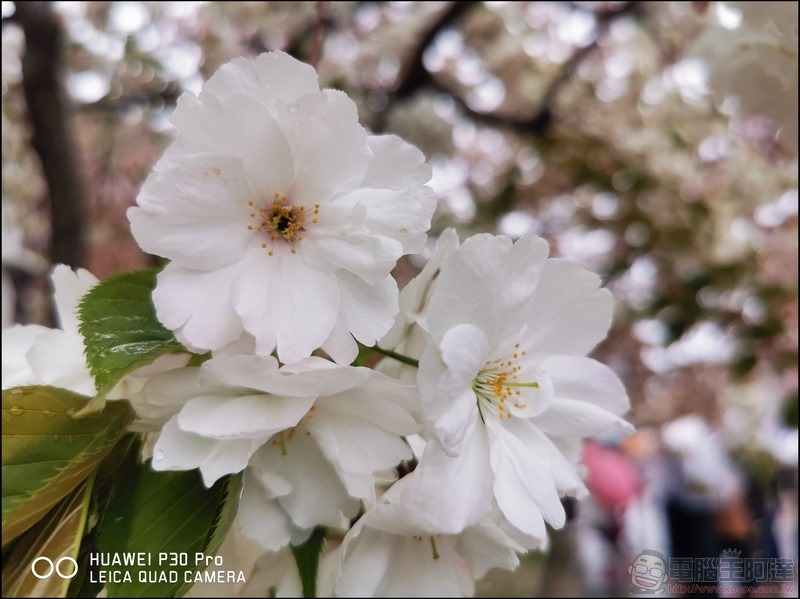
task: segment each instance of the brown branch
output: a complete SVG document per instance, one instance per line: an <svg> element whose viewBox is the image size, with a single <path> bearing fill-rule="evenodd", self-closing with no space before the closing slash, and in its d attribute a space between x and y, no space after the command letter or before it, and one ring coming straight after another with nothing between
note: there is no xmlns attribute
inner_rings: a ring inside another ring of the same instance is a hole
<svg viewBox="0 0 800 599"><path fill-rule="evenodd" d="M479 122L490 125L508 128L535 135L545 135L553 122L553 106L562 88L568 83L583 60L595 50L613 22L624 15L638 14L640 7L638 1L629 1L620 8L603 12L597 15L597 33L591 43L576 50L564 65L542 96L537 109L531 116L524 118L517 118L499 113L485 113L475 110L453 90L434 78L430 78L430 84L438 90L446 93L453 99L463 112Z"/></svg>
<svg viewBox="0 0 800 599"><path fill-rule="evenodd" d="M328 24L328 20L329 2L325 1L318 1L316 6L317 14L314 32L310 50L309 50L307 62L313 66L316 67L321 56L324 39Z"/></svg>
<svg viewBox="0 0 800 599"><path fill-rule="evenodd" d="M391 99L401 99L411 95L431 82L432 77L425 67L423 61L424 53L442 31L455 22L473 6L478 3L473 1L455 1L444 10L428 29L415 48L410 58L401 70L400 83L395 89Z"/></svg>
<svg viewBox="0 0 800 599"><path fill-rule="evenodd" d="M40 159L48 189L51 217L50 260L55 263L63 263L72 266L83 266L85 254L85 241L84 237L86 218L85 187L71 130L67 98L61 79L64 67L64 32L61 20L53 11L50 2L15 2L16 17L25 34L26 48L22 61L23 88L32 127L32 145Z"/></svg>
<svg viewBox="0 0 800 599"><path fill-rule="evenodd" d="M537 110L529 117L519 118L499 113L486 113L475 110L455 91L429 73L423 63L424 53L439 33L459 19L476 2L453 2L431 26L415 48L411 58L403 69L398 87L390 94L389 103L393 100L407 97L424 88L431 87L450 96L463 112L478 122L489 125L507 128L536 135L544 135L553 123L553 105L562 88L569 82L582 61L594 51L614 21L622 16L638 14L641 8L636 0L631 0L618 8L602 12L597 15L597 34L591 43L575 51L549 86L540 100ZM376 132L383 129L387 111L383 111L375 128Z"/></svg>
<svg viewBox="0 0 800 599"><path fill-rule="evenodd" d="M76 108L79 112L120 112L132 107L141 106L146 108L156 105L161 105L169 107L174 107L182 91L177 83L172 81L167 83L165 89L140 92L112 99L107 97L91 102L79 103Z"/></svg>

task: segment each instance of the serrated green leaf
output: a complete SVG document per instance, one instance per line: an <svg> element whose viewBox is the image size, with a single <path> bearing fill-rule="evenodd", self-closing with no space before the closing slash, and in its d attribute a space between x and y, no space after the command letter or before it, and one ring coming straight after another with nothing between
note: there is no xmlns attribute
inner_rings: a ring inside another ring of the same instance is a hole
<svg viewBox="0 0 800 599"><path fill-rule="evenodd" d="M141 466L128 484L124 485L108 509L100 526L98 545L99 551L110 554L135 552L151 556L151 564L143 567L129 566L103 568L110 572L123 570L130 573L131 582L108 583L108 597L174 597L186 591L193 584L185 582L186 573L205 569L205 563L196 564L194 558L196 552L212 556L221 544L235 516L241 491L241 473L220 479L212 488L206 488L198 471L155 472L147 462ZM188 566L170 565L169 560L160 564L159 556L161 554L189 554ZM177 582L158 582L159 573L177 572ZM140 571L147 580L140 583ZM155 582L148 581L153 575Z"/></svg>
<svg viewBox="0 0 800 599"><path fill-rule="evenodd" d="M80 330L84 340L88 365L99 391L89 410L102 407L106 395L122 377L136 369L150 363L162 355L186 350L159 321L151 297L156 284L157 269L148 269L111 276L92 288L82 299L79 306Z"/></svg>
<svg viewBox="0 0 800 599"><path fill-rule="evenodd" d="M127 403L117 402L111 404L103 411L79 421L72 416L87 403L87 397L60 388L45 386L27 386L2 391L2 542L4 546L36 523L59 501L86 479L122 435L133 415Z"/></svg>
<svg viewBox="0 0 800 599"><path fill-rule="evenodd" d="M2 578L2 593L4 597L66 597L72 578L63 578L55 573L48 577L40 578L34 575L32 568L34 560L40 557L48 558L52 564L57 564L64 558L76 559L78 554L84 532L89 503L94 477L90 477L59 503L40 521L19 539L7 560L3 563ZM44 575L50 566L47 562L40 562L35 566L39 575ZM63 573L68 575L73 573L73 564L65 561L60 566Z"/></svg>
<svg viewBox="0 0 800 599"><path fill-rule="evenodd" d="M324 527L316 527L307 541L299 546L292 546L293 554L297 565L301 580L303 592L303 597L316 597L316 591L319 563L325 540L326 532Z"/></svg>

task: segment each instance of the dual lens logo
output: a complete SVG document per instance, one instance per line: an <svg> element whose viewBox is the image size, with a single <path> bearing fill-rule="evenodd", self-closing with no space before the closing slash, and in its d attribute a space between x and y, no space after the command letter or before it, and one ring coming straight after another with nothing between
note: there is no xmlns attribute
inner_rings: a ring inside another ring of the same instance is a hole
<svg viewBox="0 0 800 599"><path fill-rule="evenodd" d="M55 563L48 557L38 556L31 564L31 571L36 578L41 579L46 579L51 577L54 572L62 579L71 579L78 573L78 565L75 559L67 556L59 558ZM38 565L43 561L46 565ZM72 565L62 565L66 562Z"/></svg>

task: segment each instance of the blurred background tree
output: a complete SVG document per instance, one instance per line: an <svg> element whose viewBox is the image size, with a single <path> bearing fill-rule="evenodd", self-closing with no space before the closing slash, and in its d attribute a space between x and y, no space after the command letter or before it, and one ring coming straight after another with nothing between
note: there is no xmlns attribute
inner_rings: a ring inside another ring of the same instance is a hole
<svg viewBox="0 0 800 599"><path fill-rule="evenodd" d="M47 266L54 261L87 268L99 277L156 262L133 242L125 214L143 181L174 134L168 118L180 93L197 92L213 71L232 58L280 49L317 66L323 86L345 90L358 104L362 122L376 132L396 133L420 147L433 166L432 186L440 199L427 255L399 264L395 274L402 286L424 262L440 230L455 225L463 237L479 232L541 235L551 243L551 254L576 260L599 273L618 300L614 329L596 353L622 376L632 398L632 421L639 427L658 427L685 414L697 414L719 432L744 469L764 474L765 464L797 466L796 430L798 353L797 3L636 2L3 2L2 74L3 325L49 321Z"/></svg>

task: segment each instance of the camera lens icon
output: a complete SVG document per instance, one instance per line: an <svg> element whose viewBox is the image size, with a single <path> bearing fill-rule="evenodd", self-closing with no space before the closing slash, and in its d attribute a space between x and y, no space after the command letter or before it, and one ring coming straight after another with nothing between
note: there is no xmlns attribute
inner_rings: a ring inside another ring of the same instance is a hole
<svg viewBox="0 0 800 599"><path fill-rule="evenodd" d="M43 556L39 556L32 561L31 566L31 571L34 576L39 579L46 579L51 577L54 572L62 579L71 579L78 573L78 564L74 558L67 556L61 557L54 563L50 558ZM71 564L71 568L68 566L64 567L62 563L67 562ZM39 562L45 562L47 566L39 566Z"/></svg>

